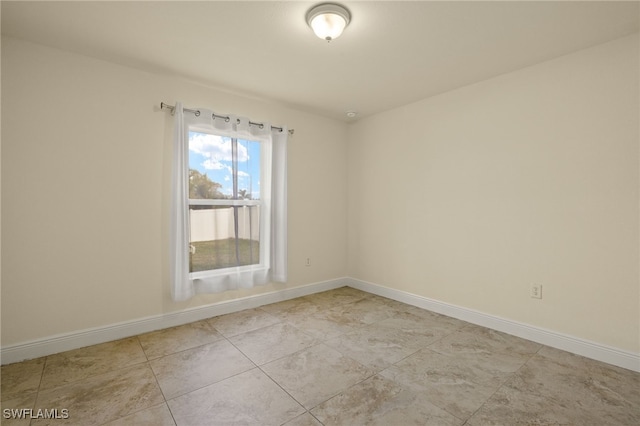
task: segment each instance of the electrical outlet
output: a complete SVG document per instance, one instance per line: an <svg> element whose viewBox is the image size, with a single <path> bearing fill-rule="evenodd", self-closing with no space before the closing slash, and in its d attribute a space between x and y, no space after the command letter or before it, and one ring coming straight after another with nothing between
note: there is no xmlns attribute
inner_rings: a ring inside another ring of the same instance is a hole
<svg viewBox="0 0 640 426"><path fill-rule="evenodd" d="M530 294L532 298L542 299L542 285L538 284L532 284L531 287L531 292Z"/></svg>
<svg viewBox="0 0 640 426"><path fill-rule="evenodd" d="M311 266L311 262L310 258L306 258L306 261L305 266Z"/></svg>

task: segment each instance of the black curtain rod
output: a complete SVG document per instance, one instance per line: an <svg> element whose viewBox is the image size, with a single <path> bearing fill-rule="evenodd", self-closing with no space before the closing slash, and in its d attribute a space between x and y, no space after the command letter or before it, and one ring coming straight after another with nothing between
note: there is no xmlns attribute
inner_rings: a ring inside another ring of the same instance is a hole
<svg viewBox="0 0 640 426"><path fill-rule="evenodd" d="M160 107L162 109L167 109L173 112L175 110L175 106L171 105L161 102ZM214 112L212 115L213 118L224 119L227 121L231 120L229 116L224 116L216 115ZM190 112L195 114L197 116L201 115L199 110L183 108L184 111ZM271 126L271 130L278 130L281 132L283 131L283 127ZM264 126L264 123L257 123L249 121L249 125ZM294 129L287 130L291 136L294 134Z"/></svg>

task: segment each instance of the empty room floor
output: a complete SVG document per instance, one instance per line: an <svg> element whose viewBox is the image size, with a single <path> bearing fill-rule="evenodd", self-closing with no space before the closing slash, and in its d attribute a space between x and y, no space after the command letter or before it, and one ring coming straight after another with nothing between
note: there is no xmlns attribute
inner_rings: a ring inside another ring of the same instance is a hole
<svg viewBox="0 0 640 426"><path fill-rule="evenodd" d="M158 425L369 425L640 425L640 374L457 320L347 287L342 288L133 337L53 355L2 367L2 424ZM12 410L24 409L29 419L9 419ZM44 419L47 413L68 419Z"/></svg>

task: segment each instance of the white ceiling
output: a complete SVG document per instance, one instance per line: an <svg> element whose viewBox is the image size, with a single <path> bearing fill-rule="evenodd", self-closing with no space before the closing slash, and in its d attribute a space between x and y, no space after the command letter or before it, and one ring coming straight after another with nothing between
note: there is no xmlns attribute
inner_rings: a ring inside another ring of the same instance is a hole
<svg viewBox="0 0 640 426"><path fill-rule="evenodd" d="M304 20L305 12L319 2L295 1L247 1L97 2L45 2L1 1L2 34L151 71L183 76L211 86L281 102L300 109L344 120L346 111L355 109L363 117L636 32L639 28L640 2L589 1L549 2L511 2L345 1L340 2L352 12L352 21L341 37L330 43L316 38Z"/></svg>

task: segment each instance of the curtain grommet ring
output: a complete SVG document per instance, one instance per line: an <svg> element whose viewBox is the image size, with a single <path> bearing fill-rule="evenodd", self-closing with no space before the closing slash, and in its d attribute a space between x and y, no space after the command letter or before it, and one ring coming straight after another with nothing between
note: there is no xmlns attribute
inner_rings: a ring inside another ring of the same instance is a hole
<svg viewBox="0 0 640 426"><path fill-rule="evenodd" d="M196 117L199 117L200 115L200 111L198 110L196 110L194 114L195 114Z"/></svg>

